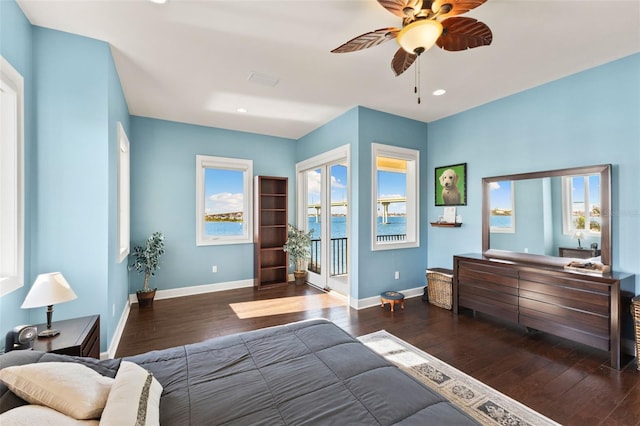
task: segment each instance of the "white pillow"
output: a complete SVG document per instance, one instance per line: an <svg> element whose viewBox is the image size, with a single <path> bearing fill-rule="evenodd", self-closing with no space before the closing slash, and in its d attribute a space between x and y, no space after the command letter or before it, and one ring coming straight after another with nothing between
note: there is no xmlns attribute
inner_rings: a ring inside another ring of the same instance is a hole
<svg viewBox="0 0 640 426"><path fill-rule="evenodd" d="M90 368L81 364L69 362L43 362L9 367L0 370L0 379L18 396L30 403L47 406L76 419L90 419L99 418L106 403L114 379L103 376Z"/></svg>
<svg viewBox="0 0 640 426"><path fill-rule="evenodd" d="M98 426L98 420L77 420L48 407L37 405L24 405L19 407L9 410L0 415L0 424L3 426L31 426L35 425L42 426Z"/></svg>
<svg viewBox="0 0 640 426"><path fill-rule="evenodd" d="M161 384L155 379L151 373L134 363L122 360L100 420L100 426L143 425L159 425L159 411L160 397L163 389Z"/></svg>

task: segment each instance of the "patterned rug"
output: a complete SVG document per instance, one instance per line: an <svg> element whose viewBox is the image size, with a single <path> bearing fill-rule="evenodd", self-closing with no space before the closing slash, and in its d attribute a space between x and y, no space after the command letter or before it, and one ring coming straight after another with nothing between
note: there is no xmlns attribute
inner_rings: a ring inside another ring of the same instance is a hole
<svg viewBox="0 0 640 426"><path fill-rule="evenodd" d="M559 424L443 362L385 331L381 330L370 334L358 337L363 343L429 387L435 390L448 399L483 425L517 425L542 426Z"/></svg>

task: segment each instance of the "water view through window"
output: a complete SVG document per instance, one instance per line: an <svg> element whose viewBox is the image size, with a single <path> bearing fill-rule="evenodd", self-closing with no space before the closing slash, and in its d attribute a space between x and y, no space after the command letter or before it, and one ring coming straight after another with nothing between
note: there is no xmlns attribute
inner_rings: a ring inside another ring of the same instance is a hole
<svg viewBox="0 0 640 426"><path fill-rule="evenodd" d="M514 231L514 219L513 190L513 181L498 181L490 183L490 204L491 208L490 225L492 231Z"/></svg>
<svg viewBox="0 0 640 426"><path fill-rule="evenodd" d="M205 226L205 234L208 236L222 236L243 235L244 214L243 171L211 168L205 168L205 212L204 216Z"/></svg>
<svg viewBox="0 0 640 426"><path fill-rule="evenodd" d="M377 204L376 227L376 237L378 241L398 240L402 240L406 237L407 229L406 215L407 211L407 161L402 159L384 157L380 156L377 159Z"/></svg>

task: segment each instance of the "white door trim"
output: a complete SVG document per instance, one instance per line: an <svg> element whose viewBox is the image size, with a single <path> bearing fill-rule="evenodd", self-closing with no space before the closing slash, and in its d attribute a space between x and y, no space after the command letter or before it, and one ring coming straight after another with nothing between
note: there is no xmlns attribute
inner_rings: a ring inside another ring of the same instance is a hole
<svg viewBox="0 0 640 426"><path fill-rule="evenodd" d="M304 177L304 173L311 170L338 162L345 162L347 166L347 235L351 237L351 176L350 145L347 144L302 161L296 164L296 218L298 226L305 223L307 219L306 202L306 187ZM323 178L323 189L322 187L323 198L322 202L327 204L330 198L330 184L328 188ZM347 270L351 272L351 244L349 244L347 250ZM330 278L328 275L328 268L322 268L322 280L328 283ZM351 287L350 275L347 276L347 297L350 297ZM327 259L329 251L326 243L322 255L322 259ZM330 209L322 209L320 214L327 215L330 213ZM330 237L322 235L324 241L329 241ZM323 227L323 232L329 233L328 227Z"/></svg>

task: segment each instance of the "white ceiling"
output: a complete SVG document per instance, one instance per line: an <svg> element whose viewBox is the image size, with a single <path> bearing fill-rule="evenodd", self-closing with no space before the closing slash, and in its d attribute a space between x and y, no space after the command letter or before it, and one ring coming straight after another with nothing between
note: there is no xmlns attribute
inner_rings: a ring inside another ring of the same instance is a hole
<svg viewBox="0 0 640 426"><path fill-rule="evenodd" d="M32 24L102 40L110 43L131 115L136 115L297 139L353 107L358 105L426 122L436 120L500 98L640 51L640 0L492 0L464 15L481 20L493 30L493 45L460 52L443 51L435 47L420 57L422 104L418 105L413 90L415 65L399 77L395 77L389 64L398 47L395 41L355 53L334 54L329 51L361 33L381 28L400 26L400 20L380 6L376 0L170 0L163 6L143 0L16 0ZM247 80L253 71L262 77L279 79L275 87ZM430 93L439 87L448 90L444 96L434 97ZM247 108L247 113L238 113L237 108Z"/></svg>

